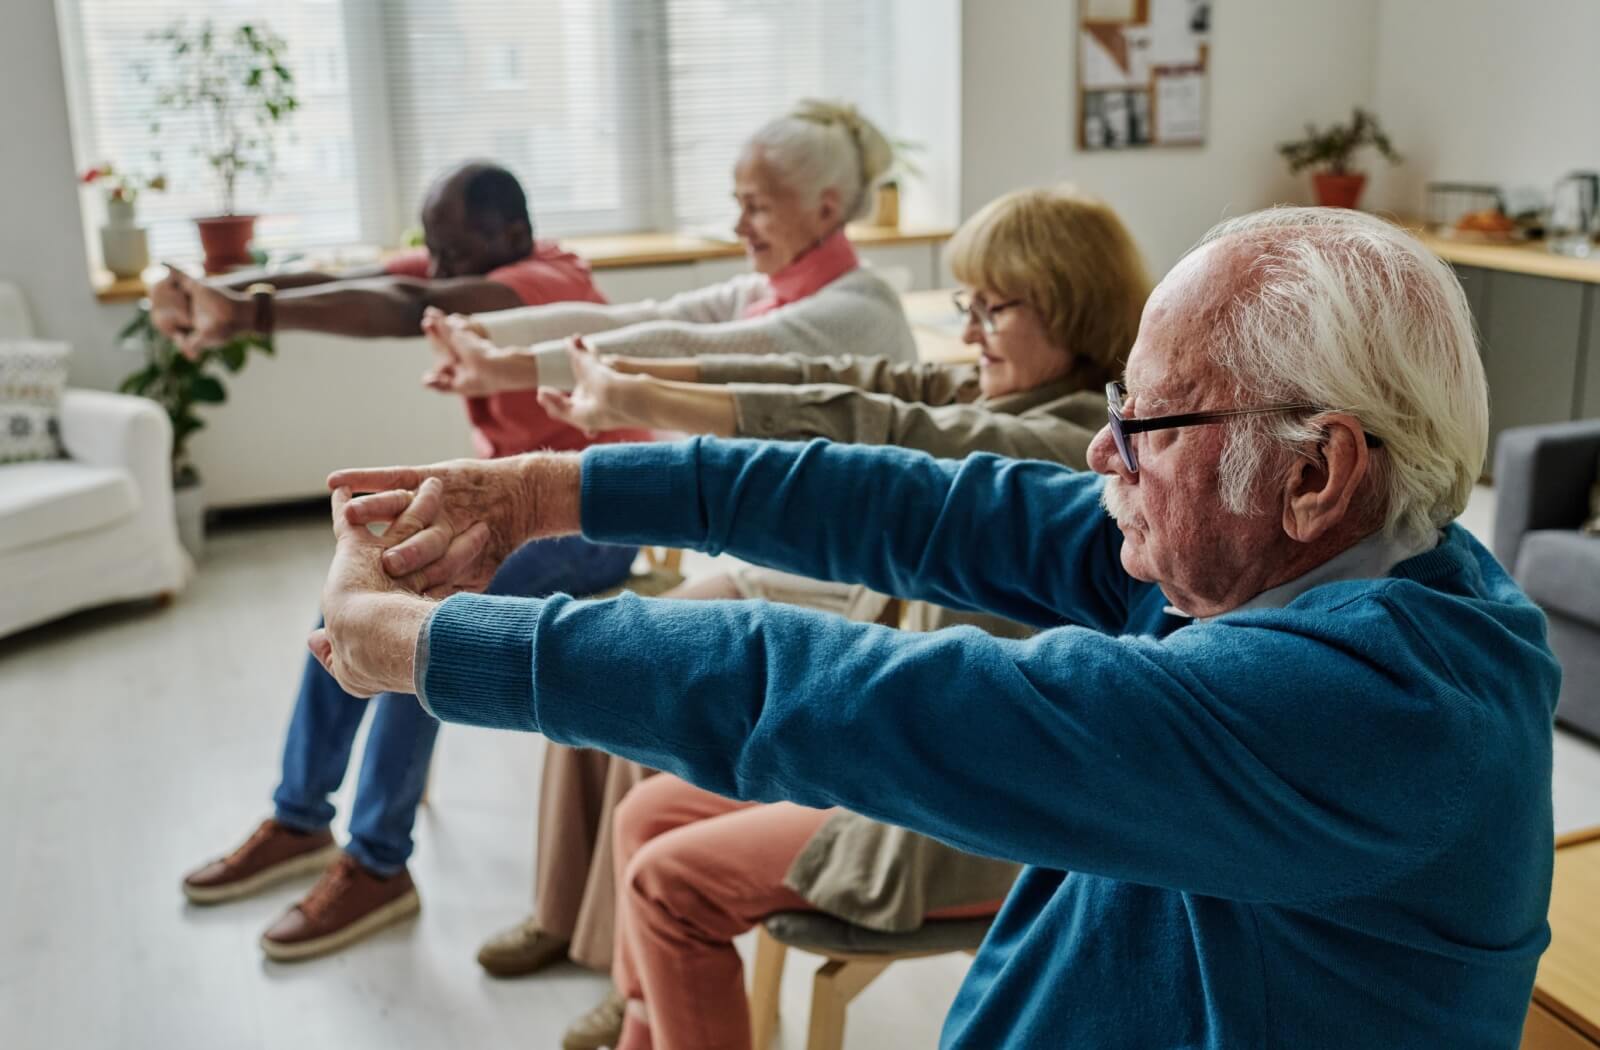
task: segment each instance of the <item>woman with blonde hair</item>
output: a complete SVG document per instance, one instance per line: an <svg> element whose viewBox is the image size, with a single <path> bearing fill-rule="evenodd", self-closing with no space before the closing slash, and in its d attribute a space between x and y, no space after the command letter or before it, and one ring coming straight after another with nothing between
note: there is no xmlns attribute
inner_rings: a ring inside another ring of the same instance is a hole
<svg viewBox="0 0 1600 1050"><path fill-rule="evenodd" d="M625 304L560 303L465 317L429 311L423 323L436 351L436 367L424 380L436 390L471 397L498 395L489 405L504 406L495 424L509 430L540 417L533 389L570 384L569 337L578 332L588 345L609 353L685 357L715 353L822 355L857 346L896 361L914 360L916 347L896 292L859 262L844 227L869 207L874 185L891 163L891 148L882 133L846 103L807 100L755 131L734 167L733 191L740 212L736 228L753 272L666 299ZM602 972L612 965L614 877L610 860L610 813L623 794L651 772L607 755L549 744L541 781L534 913L488 940L477 955L481 966L498 977L532 973L564 957ZM648 438L644 430L610 430L602 438Z"/></svg>
<svg viewBox="0 0 1600 1050"><path fill-rule="evenodd" d="M954 459L982 451L1085 468L1088 443L1105 421L1104 385L1118 376L1135 336L1149 281L1130 236L1111 208L1068 187L1018 191L992 202L961 227L949 247L950 268L966 289L956 298L968 317L962 338L980 352L977 366L901 363L875 358L712 356L681 360L600 359L580 347L570 354L578 382L572 394L541 389L539 400L551 416L586 430L638 425L728 436L895 444ZM636 785L615 811L613 846L618 873L614 992L567 1034L568 1050L615 1045L626 1050L749 1047L750 1030L740 961L731 939L776 911L819 910L873 930L905 933L931 919L993 914L1019 871L1015 865L962 853L925 837L844 811L733 801L668 775ZM838 588L763 569L745 569L694 582L695 597L762 598L817 605L812 597ZM913 601L900 619L901 627L921 631L968 623L1010 638L1032 633L1017 624ZM872 620L872 606L858 598L837 611Z"/></svg>

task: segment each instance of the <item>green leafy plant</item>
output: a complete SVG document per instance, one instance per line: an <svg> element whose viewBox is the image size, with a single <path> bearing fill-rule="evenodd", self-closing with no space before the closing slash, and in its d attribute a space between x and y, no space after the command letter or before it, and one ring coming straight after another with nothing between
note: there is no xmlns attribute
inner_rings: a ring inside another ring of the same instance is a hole
<svg viewBox="0 0 1600 1050"><path fill-rule="evenodd" d="M249 174L268 186L276 169L275 137L279 128L301 105L293 92L294 79L284 60L287 44L264 25L241 24L229 33L220 33L209 19L193 30L182 20L151 34L149 39L165 45L169 55L160 67L165 77L157 84L156 105L159 111L200 114L202 139L196 150L217 176L222 215L235 215L236 193L240 177ZM142 81L150 84L155 78L148 63L137 70ZM161 126L158 118L151 123L151 135L159 134Z"/></svg>
<svg viewBox="0 0 1600 1050"><path fill-rule="evenodd" d="M120 344L143 353L146 365L122 380L120 391L150 398L162 406L168 414L173 430L172 464L174 484L180 487L197 483L200 477L188 455L188 439L207 424L195 411L202 404L217 405L226 401L226 387L212 371L218 364L229 373L237 373L246 365L251 349L270 355L275 353L270 339L256 334L239 335L224 345L203 351L196 360L188 358L153 326L147 305L141 306L133 320L118 334Z"/></svg>
<svg viewBox="0 0 1600 1050"><path fill-rule="evenodd" d="M890 142L892 162L882 182L901 185L910 180L921 180L924 176L924 171L917 158L926 154L926 145L919 141L902 138L892 138Z"/></svg>
<svg viewBox="0 0 1600 1050"><path fill-rule="evenodd" d="M1391 163L1398 163L1402 158L1396 151L1374 115L1356 106L1349 124L1334 123L1322 131L1309 122L1306 126L1306 136L1302 139L1279 144L1278 151L1287 161L1293 174L1312 167L1320 172L1339 175L1352 174L1351 159L1359 149L1372 146Z"/></svg>

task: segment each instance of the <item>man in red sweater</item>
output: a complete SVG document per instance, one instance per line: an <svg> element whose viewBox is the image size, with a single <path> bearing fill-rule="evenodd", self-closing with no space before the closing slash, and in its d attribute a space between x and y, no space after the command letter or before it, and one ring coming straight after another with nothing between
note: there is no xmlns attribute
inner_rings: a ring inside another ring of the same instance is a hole
<svg viewBox="0 0 1600 1050"><path fill-rule="evenodd" d="M308 658L285 744L281 780L274 796L275 811L234 852L191 871L182 882L187 898L202 905L238 899L295 876L322 873L317 885L263 934L260 945L269 957L285 962L333 951L416 912L421 904L406 867L415 815L424 788L438 724L410 695L386 694L375 707L349 824L350 840L341 852L328 828L335 811L328 798L344 778L365 706L351 699L314 658ZM190 355L249 331L265 333L296 329L369 337L418 335L423 314L430 306L452 312L480 312L564 300L604 302L583 260L550 241L536 241L523 192L515 177L500 167L478 162L461 165L441 177L428 192L422 213L427 249L396 256L381 267L337 277L317 272L241 276L205 282L174 271L152 291L152 316L157 326ZM635 551L574 538L527 544L503 566L487 589L492 593L538 596L558 592L586 594L613 586L627 577ZM589 443L582 433L548 418L531 391L469 399L468 410L478 450L485 456L510 455L542 448L579 449Z"/></svg>

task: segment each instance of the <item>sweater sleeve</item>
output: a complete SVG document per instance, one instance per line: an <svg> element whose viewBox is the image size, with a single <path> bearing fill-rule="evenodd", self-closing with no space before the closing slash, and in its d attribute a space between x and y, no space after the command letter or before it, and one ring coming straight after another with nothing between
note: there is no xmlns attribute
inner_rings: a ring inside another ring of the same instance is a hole
<svg viewBox="0 0 1600 1050"><path fill-rule="evenodd" d="M1014 416L979 405L948 404L935 407L841 386L732 385L737 429L741 437L790 439L825 438L835 441L904 447L947 458L961 458L975 452L1061 463L1080 470L1086 466L1088 445L1104 419L1104 399L1084 399L1075 415L1062 416L1039 410Z"/></svg>
<svg viewBox="0 0 1600 1050"><path fill-rule="evenodd" d="M440 605L430 621L431 656L419 690L444 720L535 731L569 746L598 747L736 798L844 808L928 834L968 852L1238 900L1308 904L1357 893L1422 863L1453 833L1487 737L1480 707L1441 680L1429 645L1375 596L1320 616L1279 610L1188 627L1162 640L1059 627L1026 641L998 640L969 627L917 635L764 603L615 599L602 602L458 595ZM979 562L994 543L966 552Z"/></svg>
<svg viewBox="0 0 1600 1050"><path fill-rule="evenodd" d="M748 319L734 315L714 320L685 313L594 334L587 342L598 353L641 357L698 357L710 354L774 355L787 353L814 358L846 351L883 355L898 360L912 360L917 348L897 296L876 278L858 271L834 282L812 296ZM546 385L571 387L573 380L564 340L532 347L539 360L540 381Z"/></svg>
<svg viewBox="0 0 1600 1050"><path fill-rule="evenodd" d="M701 359L699 381L708 383L799 384L834 384L928 405L943 405L974 402L980 395L977 369L973 366L929 362L895 361L887 358L844 356L811 358L791 354L763 357L744 355L712 355Z"/></svg>
<svg viewBox="0 0 1600 1050"><path fill-rule="evenodd" d="M583 454L581 519L585 536L600 542L689 547L815 578L862 584L881 593L994 614L1035 627L1072 622L1115 632L1125 622L1132 599L1149 591L1120 568L1121 534L1099 504L1100 478L1051 464L977 455L957 463L898 448L812 442L803 444L695 439L677 443L593 446Z"/></svg>

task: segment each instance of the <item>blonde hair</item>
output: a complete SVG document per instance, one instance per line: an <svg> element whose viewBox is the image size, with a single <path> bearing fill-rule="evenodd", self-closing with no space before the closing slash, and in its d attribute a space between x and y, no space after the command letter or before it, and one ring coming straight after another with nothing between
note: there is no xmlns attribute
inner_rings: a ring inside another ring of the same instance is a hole
<svg viewBox="0 0 1600 1050"><path fill-rule="evenodd" d="M1024 300L1039 312L1053 341L1075 357L1074 370L1086 386L1118 377L1134 341L1150 285L1145 267L1129 232L1110 206L1070 185L1014 191L991 202L961 225L947 247L947 260L954 276L963 284L1003 298Z"/></svg>
<svg viewBox="0 0 1600 1050"><path fill-rule="evenodd" d="M1302 402L1353 415L1384 444L1374 457L1372 488L1383 512L1385 532L1415 534L1443 526L1462 512L1486 457L1488 424L1487 387L1465 295L1452 271L1412 235L1376 216L1337 208L1274 208L1220 223L1196 247L1223 241L1240 245L1253 257L1211 338L1213 357L1230 375L1240 403ZM1230 430L1219 477L1225 504L1237 513L1251 512L1259 483L1276 456L1295 455L1323 435L1314 417L1251 417Z"/></svg>
<svg viewBox="0 0 1600 1050"><path fill-rule="evenodd" d="M788 114L764 124L751 138L746 148L759 147L785 184L808 198L816 199L829 188L839 192L842 224L866 215L871 202L871 188L888 172L893 160L893 148L880 130L848 103L805 98Z"/></svg>

